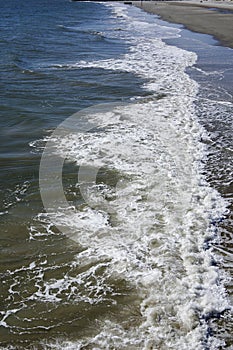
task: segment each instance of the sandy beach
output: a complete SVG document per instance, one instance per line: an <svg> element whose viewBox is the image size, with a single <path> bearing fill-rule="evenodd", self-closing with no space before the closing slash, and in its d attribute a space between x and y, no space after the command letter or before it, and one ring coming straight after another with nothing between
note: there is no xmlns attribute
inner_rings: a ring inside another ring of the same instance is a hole
<svg viewBox="0 0 233 350"><path fill-rule="evenodd" d="M200 1L137 1L132 2L135 6L142 7L145 11L159 15L163 19L169 22L180 24L182 24L187 28L193 31L214 36L223 45L233 48L233 1L213 1L209 0L205 1L200 0Z"/></svg>

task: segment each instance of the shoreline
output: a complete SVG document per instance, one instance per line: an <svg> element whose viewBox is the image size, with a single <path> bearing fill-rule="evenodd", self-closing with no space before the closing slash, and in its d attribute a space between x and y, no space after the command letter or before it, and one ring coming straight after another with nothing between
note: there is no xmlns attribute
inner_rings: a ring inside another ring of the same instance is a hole
<svg viewBox="0 0 233 350"><path fill-rule="evenodd" d="M228 47L233 48L233 1L219 2L207 0L205 2L191 1L132 1L132 4L137 7L141 8L145 11L150 13L159 15L161 19L171 23L180 24L184 26L185 28L194 32L211 35L223 45Z"/></svg>

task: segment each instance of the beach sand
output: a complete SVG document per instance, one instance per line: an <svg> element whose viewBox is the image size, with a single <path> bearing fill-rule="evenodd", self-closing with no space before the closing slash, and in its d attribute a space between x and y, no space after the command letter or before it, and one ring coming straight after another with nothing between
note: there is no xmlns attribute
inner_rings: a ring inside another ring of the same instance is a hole
<svg viewBox="0 0 233 350"><path fill-rule="evenodd" d="M166 21L179 24L183 24L186 28L196 32L212 35L223 45L233 48L233 1L225 1L202 0L198 1L132 1L133 5L143 8L145 11L156 14Z"/></svg>

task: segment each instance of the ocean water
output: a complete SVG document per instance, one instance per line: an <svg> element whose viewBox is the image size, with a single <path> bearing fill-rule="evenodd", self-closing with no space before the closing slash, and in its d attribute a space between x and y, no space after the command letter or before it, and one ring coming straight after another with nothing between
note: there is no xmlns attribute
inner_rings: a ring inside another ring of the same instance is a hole
<svg viewBox="0 0 233 350"><path fill-rule="evenodd" d="M71 2L65 0L1 1L1 120L1 167L0 208L1 234L0 349L165 349L203 350L231 349L232 343L232 233L231 229L232 169L232 94L233 59L232 49L220 47L211 37L183 30L180 26L169 24L136 8L117 3Z"/></svg>

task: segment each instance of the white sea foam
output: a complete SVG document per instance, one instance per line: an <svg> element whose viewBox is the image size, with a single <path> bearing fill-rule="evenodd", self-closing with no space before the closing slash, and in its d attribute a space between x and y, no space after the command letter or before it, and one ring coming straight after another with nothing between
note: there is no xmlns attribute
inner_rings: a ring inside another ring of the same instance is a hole
<svg viewBox="0 0 233 350"><path fill-rule="evenodd" d="M99 285L101 299L107 287L105 283L108 277L115 278L120 276L136 288L140 302L140 327L128 324L127 328L109 319L103 321L94 337L87 337L77 342L58 342L49 345L59 349L81 349L86 346L93 349L203 349L204 344L210 349L216 349L221 342L216 338L208 336L208 319L212 313L219 314L229 307L223 285L221 284L218 267L213 264L215 258L211 248L206 249L206 242L216 237L215 226L210 224L224 214L225 203L218 193L209 186L202 174L201 160L206 156L205 149L200 140L208 136L196 119L194 103L198 90L197 84L185 73L185 69L195 63L196 57L194 53L166 45L153 31L153 27L144 20L142 30L137 19L135 22L128 9L121 4L111 4L113 14L119 16L128 28L127 39L133 31L130 51L121 58L86 62L77 62L68 68L94 67L131 72L146 80L144 88L154 94L149 98L140 99L133 103L111 108L106 113L96 113L88 116L89 122L101 127L93 132L84 134L75 132L64 138L57 140L57 152L80 166L109 169L116 172L120 178L115 192L106 185L101 188L94 184L87 189L86 196L90 199L91 205L83 206L68 216L60 212L54 214L57 224L69 227L73 233L72 238L85 249L76 258L79 266L95 260L97 265L75 277L68 277L55 281L48 281L43 289L34 294L34 298L57 301L57 294L75 285L82 285L92 273L95 276L95 269L106 259L105 272ZM176 36L179 30L168 27L164 29L160 28L160 37ZM78 298L78 289L74 287L73 293ZM93 198L97 188L99 195L97 199ZM89 298L85 300L90 303L96 301ZM139 15L140 10L132 9Z"/></svg>

